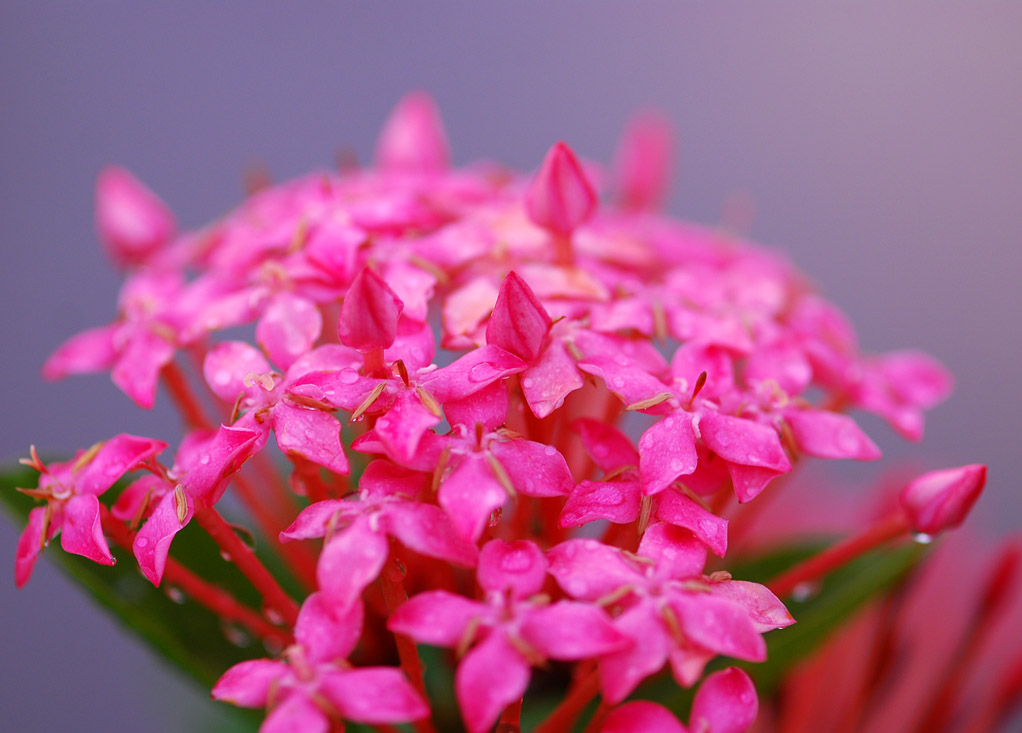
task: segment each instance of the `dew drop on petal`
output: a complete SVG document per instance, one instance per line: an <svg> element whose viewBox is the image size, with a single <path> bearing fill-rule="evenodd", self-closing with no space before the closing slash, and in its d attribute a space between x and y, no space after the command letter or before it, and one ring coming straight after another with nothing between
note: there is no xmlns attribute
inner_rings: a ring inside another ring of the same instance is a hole
<svg viewBox="0 0 1022 733"><path fill-rule="evenodd" d="M337 374L337 380L343 384L353 384L358 381L359 377L358 373L354 370L350 368L346 368Z"/></svg>
<svg viewBox="0 0 1022 733"><path fill-rule="evenodd" d="M499 373L492 363L486 362L481 362L474 365L470 368L467 376L469 381L477 383L483 382L491 380Z"/></svg>
<svg viewBox="0 0 1022 733"><path fill-rule="evenodd" d="M139 548L144 548L148 546L149 542L146 537L137 537L136 542Z"/></svg>
<svg viewBox="0 0 1022 733"><path fill-rule="evenodd" d="M921 532L917 532L912 534L913 541L919 544L923 545L927 545L931 543L934 539L933 535Z"/></svg>
<svg viewBox="0 0 1022 733"><path fill-rule="evenodd" d="M534 384L534 380L531 378L526 378L522 380L522 386L525 388L531 388Z"/></svg>

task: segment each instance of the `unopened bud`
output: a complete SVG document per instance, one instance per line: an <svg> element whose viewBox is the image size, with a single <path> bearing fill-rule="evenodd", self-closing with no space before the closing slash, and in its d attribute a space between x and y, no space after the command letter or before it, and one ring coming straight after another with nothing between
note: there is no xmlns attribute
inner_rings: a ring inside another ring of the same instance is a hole
<svg viewBox="0 0 1022 733"><path fill-rule="evenodd" d="M386 121L377 144L376 160L380 168L392 171L427 172L443 171L449 164L449 146L440 116L433 99L425 92L413 92L402 98Z"/></svg>
<svg viewBox="0 0 1022 733"><path fill-rule="evenodd" d="M363 352L391 347L396 337L398 320L403 309L403 303L381 277L369 268L365 268L355 278L348 290L341 307L338 328L339 339L344 345Z"/></svg>
<svg viewBox="0 0 1022 733"><path fill-rule="evenodd" d="M670 182L671 167L674 150L674 141L670 124L661 114L648 112L636 117L629 123L619 144L615 163L618 192L623 206L636 210L655 209L663 202Z"/></svg>
<svg viewBox="0 0 1022 733"><path fill-rule="evenodd" d="M955 468L936 471L922 475L911 482L900 492L900 503L908 518L914 532L934 535L944 530L958 526L965 518L982 491L986 478L986 465L973 464Z"/></svg>
<svg viewBox="0 0 1022 733"><path fill-rule="evenodd" d="M487 343L496 345L528 362L534 362L541 352L544 340L552 324L550 317L532 290L524 280L514 272L510 272L503 282L493 311L486 329Z"/></svg>
<svg viewBox="0 0 1022 733"><path fill-rule="evenodd" d="M111 257L117 264L126 265L142 263L170 240L174 233L175 223L172 215L164 203L151 191L128 171L120 167L110 166L101 172L97 182L96 195L96 219L99 236Z"/></svg>
<svg viewBox="0 0 1022 733"><path fill-rule="evenodd" d="M550 149L526 194L525 204L530 219L538 225L560 236L568 236L579 226L589 219L595 210L597 202L597 196L573 151L564 142L558 142Z"/></svg>

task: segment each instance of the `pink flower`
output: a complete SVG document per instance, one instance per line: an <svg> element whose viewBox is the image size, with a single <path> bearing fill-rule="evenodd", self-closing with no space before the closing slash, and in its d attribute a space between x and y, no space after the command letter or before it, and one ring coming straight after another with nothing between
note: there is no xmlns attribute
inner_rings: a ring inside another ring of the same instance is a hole
<svg viewBox="0 0 1022 733"><path fill-rule="evenodd" d="M621 702L643 679L659 670L669 661L676 681L689 687L697 681L708 661L719 654L752 661L763 661L766 651L761 633L793 624L794 620L779 601L763 585L731 580L729 575L707 577L702 574L706 556L706 547L685 531L659 522L645 532L637 556L628 556L619 549L588 539L574 539L557 545L549 551L550 572L568 595L589 602L622 603L622 611L614 620L614 627L635 641L631 647L601 656L600 665L603 695L611 703Z"/></svg>
<svg viewBox="0 0 1022 733"><path fill-rule="evenodd" d="M163 442L126 434L120 434L85 451L79 451L71 461L45 466L32 449L32 459L24 462L40 471L39 488L22 490L33 497L46 500L46 506L30 510L28 524L18 540L14 578L18 587L23 586L30 577L37 558L45 545L57 534L61 533L61 546L65 551L81 555L100 564L113 565L115 561L104 538L98 496L104 493L124 474L149 464L166 446Z"/></svg>
<svg viewBox="0 0 1022 733"><path fill-rule="evenodd" d="M136 265L144 263L169 242L174 233L175 225L173 215L161 200L125 169L111 165L102 171L97 182L96 195L96 219L100 238L113 260L120 265Z"/></svg>
<svg viewBox="0 0 1022 733"><path fill-rule="evenodd" d="M982 492L986 481L986 465L973 464L961 467L931 472L918 477L903 488L899 497L901 505L907 516L914 532L933 535L961 524Z"/></svg>
<svg viewBox="0 0 1022 733"><path fill-rule="evenodd" d="M595 605L565 601L549 604L549 599L537 596L545 580L547 563L538 547L529 541L505 542L495 539L484 546L480 554L477 577L485 599L476 602L444 591L428 591L412 598L396 610L387 625L392 631L408 635L421 643L463 648L473 645L459 665L456 676L456 693L467 728L474 733L488 729L496 720L502 708L522 696L529 682L529 668L548 659L573 660L590 658L628 647L628 639L612 627L605 613Z"/></svg>
<svg viewBox="0 0 1022 733"><path fill-rule="evenodd" d="M428 718L429 710L422 698L398 670L386 667L352 668L345 659L354 649L362 631L363 607L358 603L340 614L318 593L305 599L295 627L296 643L287 649L280 660L261 659L242 662L228 669L213 688L211 697L243 707L267 707L268 714L260 729L261 733L326 733L332 721L348 720L370 724L398 723Z"/></svg>

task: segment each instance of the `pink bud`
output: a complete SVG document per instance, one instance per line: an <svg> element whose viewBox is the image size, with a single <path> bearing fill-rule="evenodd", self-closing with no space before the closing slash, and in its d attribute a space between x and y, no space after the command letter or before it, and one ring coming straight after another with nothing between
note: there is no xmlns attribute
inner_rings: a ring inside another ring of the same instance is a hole
<svg viewBox="0 0 1022 733"><path fill-rule="evenodd" d="M660 113L648 112L637 116L630 121L620 141L615 163L617 181L622 202L625 207L639 210L656 208L663 202L670 182L671 166L674 150L674 140L670 124Z"/></svg>
<svg viewBox="0 0 1022 733"><path fill-rule="evenodd" d="M450 157L448 143L440 116L434 101L426 92L411 92L401 99L388 118L377 142L376 155L377 164L383 169L419 172L431 172L442 171L448 167Z"/></svg>
<svg viewBox="0 0 1022 733"><path fill-rule="evenodd" d="M403 309L403 303L383 279L367 266L355 277L342 303L338 325L338 334L341 342L347 346L363 352L390 347L396 338L398 320Z"/></svg>
<svg viewBox="0 0 1022 733"><path fill-rule="evenodd" d="M965 518L984 487L986 478L986 465L973 464L961 467L931 472L923 475L910 482L900 493L900 502L907 515L913 531L931 535L959 525Z"/></svg>
<svg viewBox="0 0 1022 733"><path fill-rule="evenodd" d="M111 257L119 264L137 264L142 262L170 240L175 230L175 223L172 215L164 203L135 177L123 168L112 166L104 169L98 178L96 192L96 217L99 236Z"/></svg>
<svg viewBox="0 0 1022 733"><path fill-rule="evenodd" d="M544 339L552 324L550 317L525 280L512 271L506 277L501 287L491 316L486 329L487 343L496 345L528 362L534 362L541 352Z"/></svg>
<svg viewBox="0 0 1022 733"><path fill-rule="evenodd" d="M564 142L558 142L551 148L526 193L525 205L529 216L536 224L558 235L566 236L591 217L596 207L597 196L573 151Z"/></svg>

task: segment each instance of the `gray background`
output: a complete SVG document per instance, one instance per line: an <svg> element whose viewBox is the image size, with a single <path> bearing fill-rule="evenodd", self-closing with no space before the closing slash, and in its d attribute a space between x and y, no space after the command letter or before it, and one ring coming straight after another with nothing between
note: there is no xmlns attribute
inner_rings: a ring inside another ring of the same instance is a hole
<svg viewBox="0 0 1022 733"><path fill-rule="evenodd" d="M102 376L46 385L38 378L38 366L61 339L112 318L117 279L100 254L93 233L92 200L95 175L108 162L125 164L165 198L186 228L199 225L240 200L242 168L260 160L280 179L328 164L342 145L368 160L376 132L391 105L409 88L428 88L440 103L458 163L486 156L531 169L554 140L565 139L584 155L608 160L621 125L638 105L658 105L675 121L681 138L681 169L669 210L681 216L715 224L728 197L739 191L757 202L752 237L785 250L850 315L868 349L920 347L942 359L959 379L954 398L931 415L924 444L907 446L875 420L862 421L887 454L931 467L970 462L988 462L992 479L972 525L994 536L1019 527L1018 371L1021 339L1018 285L1022 260L1022 6L1016 3L861 2L840 7L831 3L523 2L508 3L209 3L157 8L147 3L0 3L0 239L3 249L3 419L0 423L0 459L14 459L33 442L50 451L68 451L123 430L174 440L178 426L162 398L152 415L137 410ZM106 729L125 722L138 731L188 729L195 705L188 689L100 615L44 560L27 588L16 594L11 580L0 583L0 718L7 730ZM12 566L17 530L0 521L0 559ZM876 469L853 471L865 481Z"/></svg>

